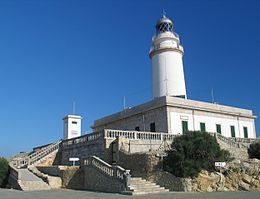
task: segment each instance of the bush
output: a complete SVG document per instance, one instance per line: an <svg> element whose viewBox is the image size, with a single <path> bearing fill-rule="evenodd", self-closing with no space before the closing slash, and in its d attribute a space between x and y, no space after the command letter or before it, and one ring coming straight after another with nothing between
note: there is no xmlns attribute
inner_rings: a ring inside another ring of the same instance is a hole
<svg viewBox="0 0 260 199"><path fill-rule="evenodd" d="M250 144L250 146L248 150L249 159L250 158L256 158L260 160L260 142L258 142Z"/></svg>
<svg viewBox="0 0 260 199"><path fill-rule="evenodd" d="M219 161L226 161L230 160L230 155L228 151L220 149L215 137L211 136L208 132L188 132L187 133L178 137L174 139L173 143L171 144L171 148L168 152L168 156L164 159L164 169L179 177L196 177L202 169L206 170L211 171L215 170L215 166L214 162Z"/></svg>
<svg viewBox="0 0 260 199"><path fill-rule="evenodd" d="M2 187L2 188L6 186L8 178L9 167L8 162L5 158L1 157L0 158L0 187Z"/></svg>

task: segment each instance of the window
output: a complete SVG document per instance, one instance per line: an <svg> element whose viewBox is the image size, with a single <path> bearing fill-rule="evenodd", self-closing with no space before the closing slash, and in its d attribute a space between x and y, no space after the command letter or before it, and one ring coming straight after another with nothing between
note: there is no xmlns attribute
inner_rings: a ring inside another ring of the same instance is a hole
<svg viewBox="0 0 260 199"><path fill-rule="evenodd" d="M72 121L72 124L77 124L77 122L76 121Z"/></svg>
<svg viewBox="0 0 260 199"><path fill-rule="evenodd" d="M156 132L155 123L153 122L154 123L150 123L150 132Z"/></svg>
<svg viewBox="0 0 260 199"><path fill-rule="evenodd" d="M244 134L244 138L248 138L248 131L247 127L243 127Z"/></svg>
<svg viewBox="0 0 260 199"><path fill-rule="evenodd" d="M188 130L188 121L182 121L182 132L183 134L187 132Z"/></svg>
<svg viewBox="0 0 260 199"><path fill-rule="evenodd" d="M216 124L216 132L220 134L221 134L221 125L220 124Z"/></svg>
<svg viewBox="0 0 260 199"><path fill-rule="evenodd" d="M231 137L235 137L235 126L230 126L231 130Z"/></svg>
<svg viewBox="0 0 260 199"><path fill-rule="evenodd" d="M200 123L200 131L202 132L206 132L206 128L205 123Z"/></svg>
<svg viewBox="0 0 260 199"><path fill-rule="evenodd" d="M140 131L140 127L138 125L136 128L135 126L135 131Z"/></svg>

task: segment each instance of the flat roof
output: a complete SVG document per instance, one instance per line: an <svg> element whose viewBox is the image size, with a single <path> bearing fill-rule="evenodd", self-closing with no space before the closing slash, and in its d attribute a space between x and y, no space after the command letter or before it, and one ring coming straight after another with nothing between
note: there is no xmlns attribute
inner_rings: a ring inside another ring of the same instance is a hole
<svg viewBox="0 0 260 199"><path fill-rule="evenodd" d="M240 116L250 118L256 118L253 114L252 110L234 107L212 103L193 100L180 98L178 97L165 96L157 98L156 98L150 101L124 110L104 117L96 120L95 119L93 127L100 126L104 124L110 123L114 121L122 119L148 111L154 109L167 106L170 107L182 108L185 109L202 111L222 114Z"/></svg>

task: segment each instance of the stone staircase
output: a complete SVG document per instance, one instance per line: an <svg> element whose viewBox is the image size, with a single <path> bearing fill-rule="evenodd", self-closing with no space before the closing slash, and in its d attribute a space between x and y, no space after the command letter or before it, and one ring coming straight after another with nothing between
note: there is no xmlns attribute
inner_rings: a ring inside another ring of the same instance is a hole
<svg viewBox="0 0 260 199"><path fill-rule="evenodd" d="M31 165L35 165L41 161L42 161L50 156L51 154L56 153L58 152L61 141L59 141L59 142L46 145L46 146L41 148L41 149L34 151L33 151L30 153L22 156L18 156L20 155L14 157L9 161L9 165L15 168L19 168L18 169L22 168L26 168Z"/></svg>
<svg viewBox="0 0 260 199"><path fill-rule="evenodd" d="M27 169L17 169L18 175L19 176L17 181L19 186L21 190L26 191L47 190L50 190L51 188L48 184L43 181L43 180L32 173Z"/></svg>
<svg viewBox="0 0 260 199"><path fill-rule="evenodd" d="M44 173L43 173L36 168L37 167L31 166L29 167L28 168L28 169L31 173L35 175L41 179L50 186L51 189L58 189L62 187L62 181L61 177L48 175Z"/></svg>
<svg viewBox="0 0 260 199"><path fill-rule="evenodd" d="M51 188L50 186L39 177L33 173L28 169L31 166L36 165L40 163L51 156L52 155L58 152L59 148L59 146L61 142L59 140L59 142L51 144L49 144L36 150L34 150L30 153L28 153L20 154L14 157L9 161L10 173L8 183L10 188L13 188L26 191L39 190L50 190Z"/></svg>
<svg viewBox="0 0 260 199"><path fill-rule="evenodd" d="M162 193L169 192L169 189L165 189L165 188L158 185L157 184L146 180L138 177L132 177L130 180L130 185L128 186L130 191L123 192L123 194L134 195L152 194L157 193Z"/></svg>
<svg viewBox="0 0 260 199"><path fill-rule="evenodd" d="M250 144L247 145L241 141L232 139L233 138L226 137L220 134L216 133L212 133L212 134L216 139L221 149L224 149L229 151L232 157L236 158L241 160L248 159L248 155L247 150ZM257 139L249 139L248 140L249 141L251 140L252 141ZM246 141L247 139L244 139Z"/></svg>
<svg viewBox="0 0 260 199"><path fill-rule="evenodd" d="M85 169L85 179L91 178L91 180L87 180L89 187L95 188L91 190L109 192L115 192L127 195L138 195L147 194L160 193L169 192L169 190L154 183L146 180L139 177L131 177L130 170L127 170L117 165L111 165L99 158L95 156L91 156L83 160L84 165ZM104 186L99 185L103 183L108 183ZM90 175L90 173L94 174L94 173L102 175ZM117 187L119 189L110 189L113 187ZM99 176L94 179L93 180L93 176ZM91 171L90 168L94 168ZM109 185L114 184L111 186Z"/></svg>

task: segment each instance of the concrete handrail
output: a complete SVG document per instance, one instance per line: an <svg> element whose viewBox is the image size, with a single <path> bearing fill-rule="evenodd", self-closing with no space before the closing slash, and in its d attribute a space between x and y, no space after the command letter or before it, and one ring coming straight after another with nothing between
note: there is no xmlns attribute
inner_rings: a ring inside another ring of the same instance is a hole
<svg viewBox="0 0 260 199"><path fill-rule="evenodd" d="M96 133L92 133L88 134L78 137L65 140L62 141L62 147L65 147L75 144L85 143L97 140L98 139L103 136L104 133L102 132L98 132Z"/></svg>
<svg viewBox="0 0 260 199"><path fill-rule="evenodd" d="M241 143L239 143L235 141L234 141L230 138L224 136L218 133L209 133L211 134L217 139L218 139L226 143L227 145L228 143L231 147L240 148L248 148L248 147Z"/></svg>
<svg viewBox="0 0 260 199"><path fill-rule="evenodd" d="M167 140L171 141L178 135L166 133L156 132L148 132L134 131L116 130L108 129L104 129L104 134L105 138L111 138L124 137L128 139L139 140Z"/></svg>
<svg viewBox="0 0 260 199"><path fill-rule="evenodd" d="M99 158L95 156L91 156L83 160L83 162L84 166L88 166L96 168L98 170L108 177L113 178L123 183L124 184L126 189L128 189L129 182L131 177L130 172L130 170L127 170L117 165L111 165Z"/></svg>
<svg viewBox="0 0 260 199"><path fill-rule="evenodd" d="M17 159L11 160L9 165L10 165L16 168L20 168L27 167L34 164L42 159L54 151L59 149L59 144L60 146L61 141L58 142L54 144L51 144L46 147L45 147L40 150L38 150L25 157Z"/></svg>
<svg viewBox="0 0 260 199"><path fill-rule="evenodd" d="M37 151L36 152L31 154L28 156L29 160L29 164L27 165L32 165L34 164L54 151L59 149L59 144L60 146L61 141L58 142L54 144L52 144L41 150Z"/></svg>
<svg viewBox="0 0 260 199"><path fill-rule="evenodd" d="M260 139L258 138L229 138L232 140L236 142L244 143L247 144L251 144L257 141L260 141Z"/></svg>

